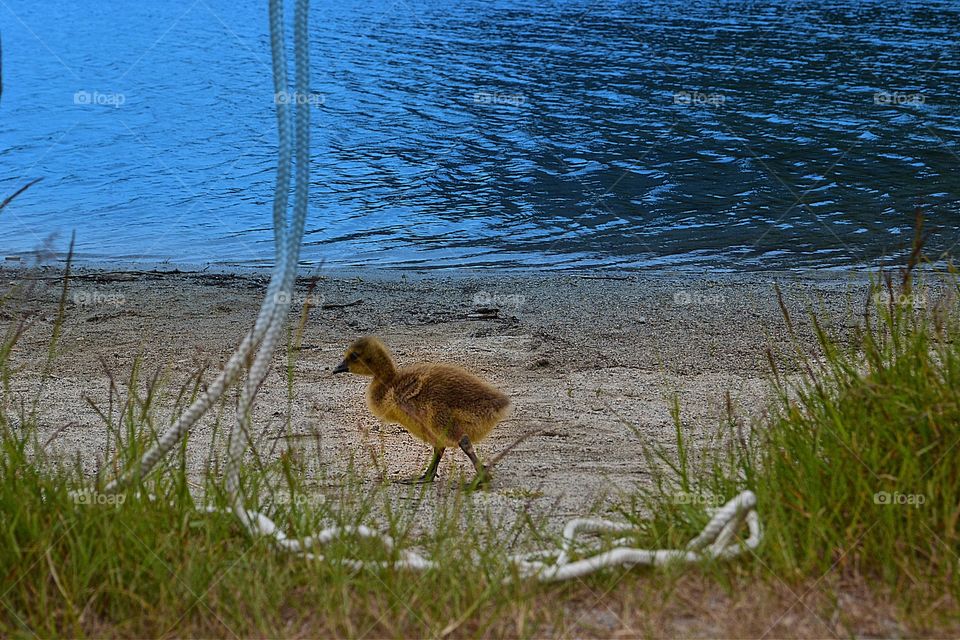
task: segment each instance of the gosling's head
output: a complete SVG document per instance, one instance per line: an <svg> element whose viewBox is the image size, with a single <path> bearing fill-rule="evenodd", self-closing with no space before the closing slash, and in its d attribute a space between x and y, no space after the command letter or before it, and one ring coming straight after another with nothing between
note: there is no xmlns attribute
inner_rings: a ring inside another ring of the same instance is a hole
<svg viewBox="0 0 960 640"><path fill-rule="evenodd" d="M369 336L358 339L352 343L346 351L343 361L333 370L333 374L348 372L368 376L382 376L394 371L394 367L390 353L384 344L375 337Z"/></svg>

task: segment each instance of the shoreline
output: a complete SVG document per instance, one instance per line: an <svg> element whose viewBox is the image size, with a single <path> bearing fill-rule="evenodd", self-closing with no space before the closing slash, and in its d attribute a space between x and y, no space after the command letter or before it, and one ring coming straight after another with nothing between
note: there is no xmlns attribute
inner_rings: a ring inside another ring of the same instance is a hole
<svg viewBox="0 0 960 640"><path fill-rule="evenodd" d="M779 277L790 279L837 280L868 278L878 272L879 267L870 265L850 266L830 266L818 268L798 267L791 269L743 268L706 268L700 265L689 266L666 264L631 268L584 266L559 267L486 265L457 267L445 266L426 268L419 266L330 266L322 262L308 263L301 261L297 274L298 279L318 273L333 277L351 277L359 274L389 279L403 275L425 277L451 277L460 278L477 277L550 275L555 276L590 276L634 279L650 277L736 276ZM273 267L272 263L176 263L168 261L80 259L74 258L71 268L72 273L101 274L145 273L171 275L202 275L269 276ZM66 263L65 254L59 253L54 257L46 256L47 261L37 264L33 254L16 254L0 257L0 274L38 270L45 272L63 273Z"/></svg>

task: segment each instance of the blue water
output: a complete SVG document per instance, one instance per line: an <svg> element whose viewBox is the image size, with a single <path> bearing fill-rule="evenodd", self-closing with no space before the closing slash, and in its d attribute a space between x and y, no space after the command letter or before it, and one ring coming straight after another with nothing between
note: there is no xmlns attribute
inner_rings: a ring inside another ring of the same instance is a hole
<svg viewBox="0 0 960 640"><path fill-rule="evenodd" d="M910 242L915 209L926 214L931 255L954 249L960 226L960 2L756 2L663 0L634 2L446 1L364 3L315 1L312 20L313 185L304 260L310 263L412 267L480 266L555 268L598 266L736 269L864 266L900 256ZM272 259L270 223L276 144L265 0L106 3L56 0L4 0L0 2L4 87L0 109L0 197L36 176L44 179L0 213L0 253L24 255L45 246L63 251L73 230L83 260L260 265Z"/></svg>

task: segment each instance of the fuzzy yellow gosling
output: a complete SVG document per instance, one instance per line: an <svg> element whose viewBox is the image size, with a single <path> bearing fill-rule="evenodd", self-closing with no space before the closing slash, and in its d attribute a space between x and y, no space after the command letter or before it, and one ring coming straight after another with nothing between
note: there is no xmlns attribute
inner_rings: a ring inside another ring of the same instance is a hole
<svg viewBox="0 0 960 640"><path fill-rule="evenodd" d="M477 471L476 484L485 483L489 478L488 472L475 453L472 443L480 441L509 413L510 399L488 383L462 368L452 365L426 363L398 368L386 346L376 337L364 337L353 342L347 350L343 361L334 369L333 374L348 372L373 377L367 391L367 404L373 414L388 423L398 423L419 439L433 446L434 455L426 471L421 476L402 481L409 483L428 483L435 479L440 461L446 448L458 445L469 458Z"/></svg>

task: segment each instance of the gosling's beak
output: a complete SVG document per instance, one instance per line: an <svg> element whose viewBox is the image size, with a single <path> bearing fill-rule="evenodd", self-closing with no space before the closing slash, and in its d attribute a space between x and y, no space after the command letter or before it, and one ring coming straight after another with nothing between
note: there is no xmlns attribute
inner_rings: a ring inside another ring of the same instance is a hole
<svg viewBox="0 0 960 640"><path fill-rule="evenodd" d="M349 368L348 363L346 359L344 359L332 372L332 374L338 374L348 372Z"/></svg>

